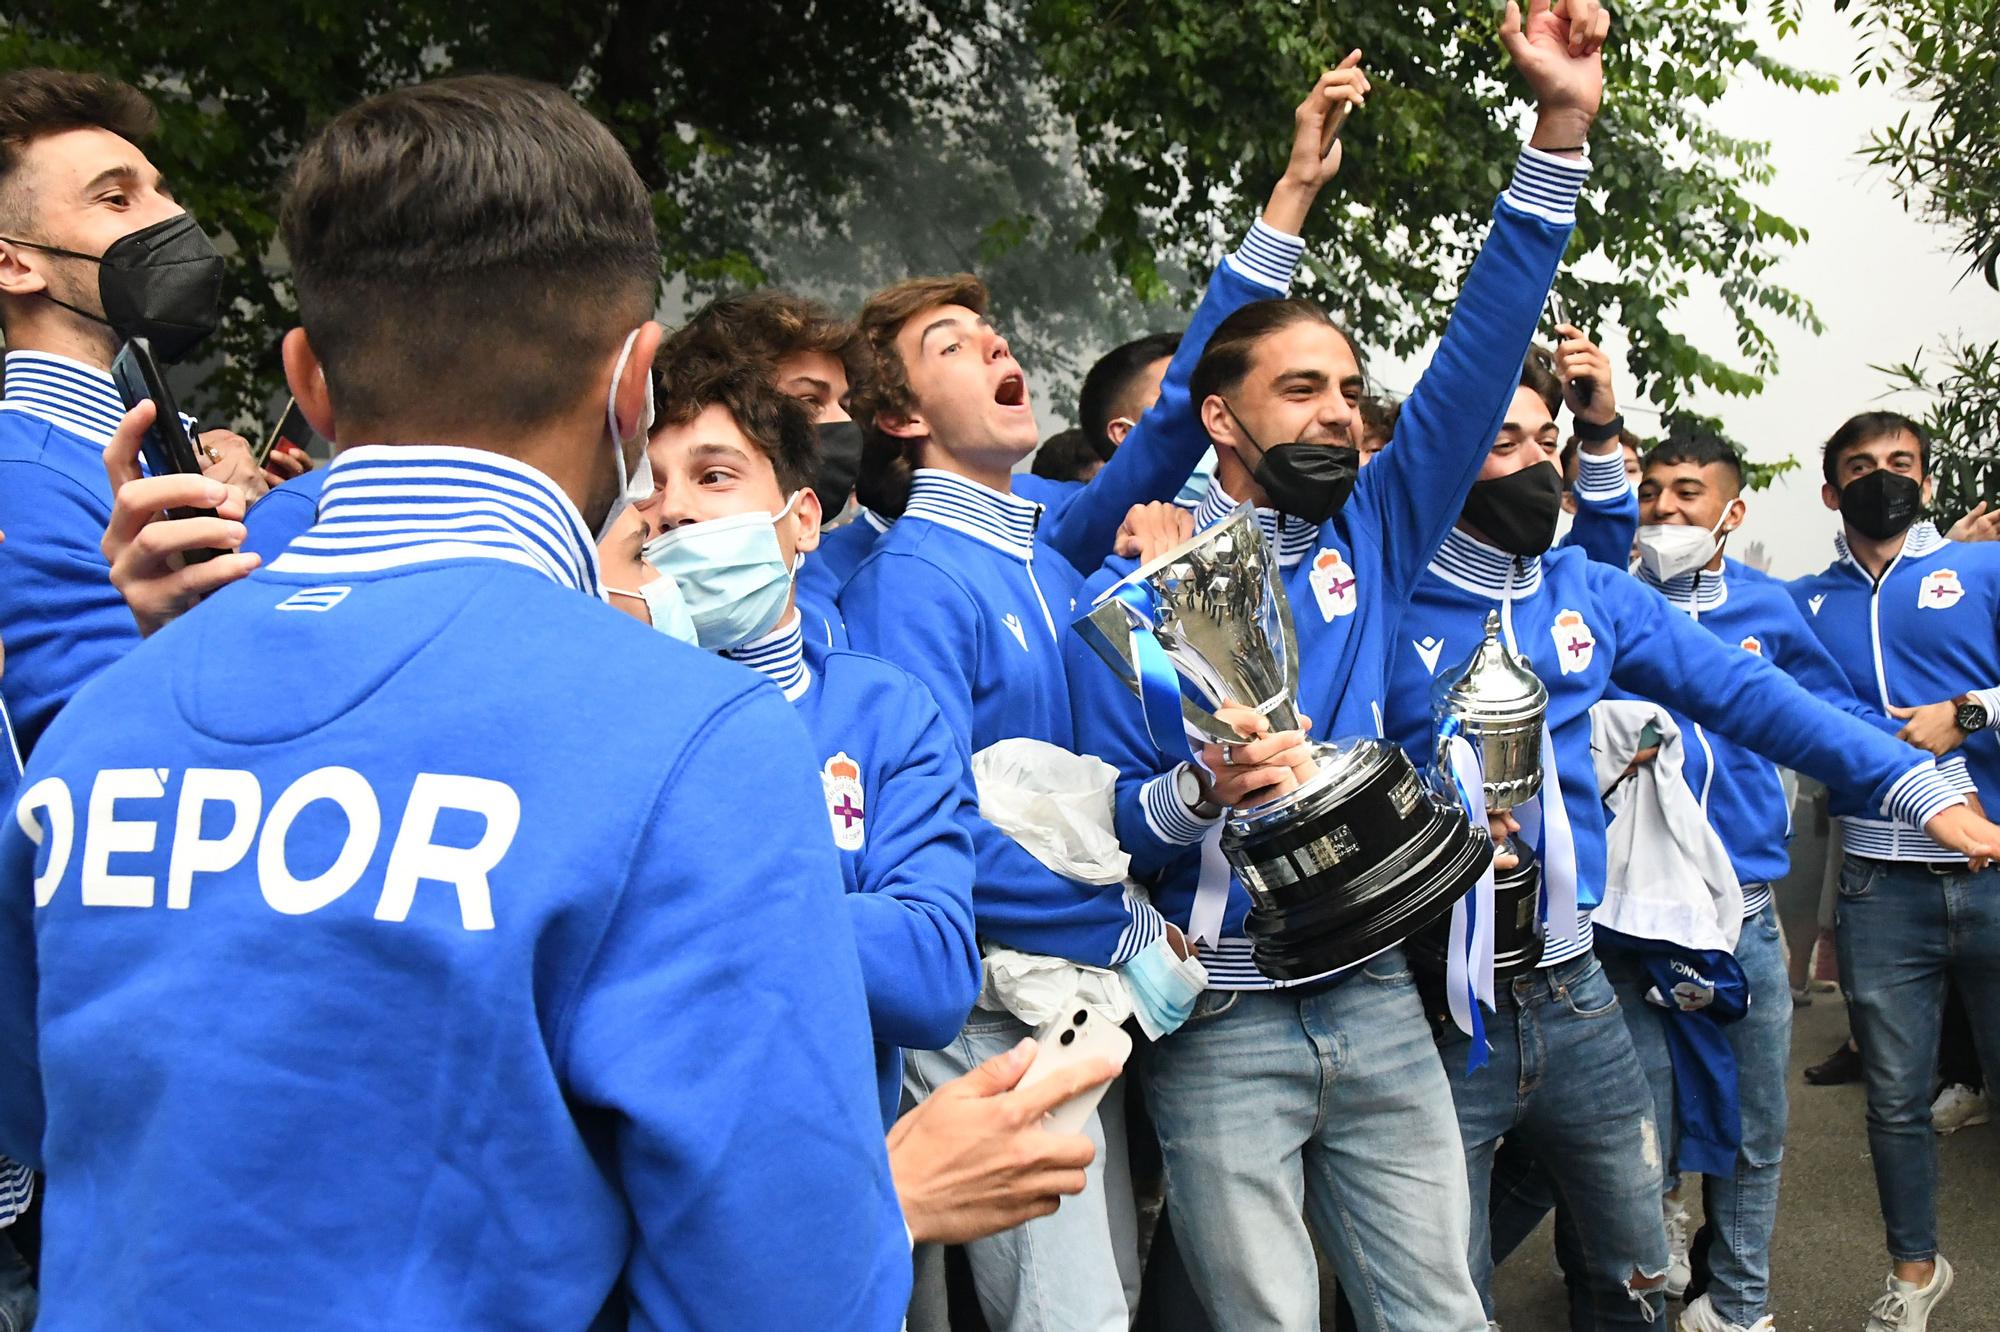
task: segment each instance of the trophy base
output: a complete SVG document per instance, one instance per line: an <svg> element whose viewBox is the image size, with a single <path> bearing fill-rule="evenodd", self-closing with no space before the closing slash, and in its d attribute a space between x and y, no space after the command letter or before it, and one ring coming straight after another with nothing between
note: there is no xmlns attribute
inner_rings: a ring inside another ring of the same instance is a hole
<svg viewBox="0 0 2000 1332"><path fill-rule="evenodd" d="M1493 855L1491 839L1462 819L1442 821L1441 837L1430 842L1408 861L1388 863L1336 894L1330 894L1290 911L1252 908L1244 929L1252 941L1253 961L1261 973L1276 980L1303 980L1360 962L1410 937L1449 913L1453 904L1476 882Z"/></svg>
<svg viewBox="0 0 2000 1332"><path fill-rule="evenodd" d="M1496 871L1494 898L1494 969L1496 982L1504 982L1538 967L1545 943L1540 914L1541 873L1532 852L1517 838L1509 838L1508 850L1518 858L1514 869ZM1405 940L1405 950L1414 968L1441 977L1447 969L1450 940L1449 915L1441 915L1435 923Z"/></svg>

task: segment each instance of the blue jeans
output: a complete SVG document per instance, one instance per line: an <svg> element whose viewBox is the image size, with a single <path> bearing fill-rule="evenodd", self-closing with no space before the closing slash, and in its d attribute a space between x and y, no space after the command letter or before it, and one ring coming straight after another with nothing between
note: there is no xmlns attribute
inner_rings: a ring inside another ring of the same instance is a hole
<svg viewBox="0 0 2000 1332"><path fill-rule="evenodd" d="M1215 1327L1311 1332L1319 1327L1319 1284L1307 1216L1363 1328L1376 1332L1485 1332L1486 1318L1466 1265L1468 1200L1458 1138L1444 1076L1411 974L1400 950L1390 950L1340 985L1305 997L1270 991L1204 992L1186 1025L1153 1047L1144 1084L1160 1139L1176 1239L1191 1282Z"/></svg>
<svg viewBox="0 0 2000 1332"><path fill-rule="evenodd" d="M1122 1078L1112 1083L1086 1129L1097 1148L1083 1193L1063 1199L1056 1212L966 1246L979 1303L992 1332L1127 1332L1139 1291L1137 1226L1127 1157ZM942 1051L905 1051L905 1080L916 1100L987 1059L1011 1049L1033 1030L1011 1015L975 1008L962 1032Z"/></svg>
<svg viewBox="0 0 2000 1332"><path fill-rule="evenodd" d="M2000 1071L2000 869L1935 873L1918 863L1880 861L1851 854L1843 862L1836 906L1836 927L1841 973L1866 1078L1868 1135L1890 1256L1895 1261L1926 1261L1937 1253L1937 1158L1930 1111L1947 976L1960 988L1983 1066Z"/></svg>
<svg viewBox="0 0 2000 1332"><path fill-rule="evenodd" d="M1704 1177L1707 1289L1712 1306L1726 1321L1748 1327L1765 1315L1769 1297L1769 1248L1775 1225L1788 1107L1787 1078L1792 1026L1789 984L1774 902L1744 923L1734 955L1748 982L1749 1008L1744 1018L1723 1028L1736 1058L1742 1137L1731 1175ZM1653 1093L1664 1142L1674 1142L1672 1067L1665 1036L1665 1022L1678 1019L1642 999L1649 982L1635 960L1607 961ZM1663 1185L1670 1189L1679 1178L1670 1165Z"/></svg>
<svg viewBox="0 0 2000 1332"><path fill-rule="evenodd" d="M1594 954L1517 977L1498 994L1499 1011L1486 1019L1491 1056L1485 1068L1466 1073L1469 1038L1451 1026L1440 1026L1439 1047L1452 1091L1466 1157L1471 1207L1470 1264L1490 1318L1494 1248L1489 1216L1495 1150L1503 1135L1546 1165L1557 1204L1574 1222L1575 1265L1570 1274L1571 1329L1649 1328L1665 1312L1662 1289L1631 1290L1632 1280L1662 1276L1669 1260L1660 1204L1663 1158L1648 1085L1611 984Z"/></svg>

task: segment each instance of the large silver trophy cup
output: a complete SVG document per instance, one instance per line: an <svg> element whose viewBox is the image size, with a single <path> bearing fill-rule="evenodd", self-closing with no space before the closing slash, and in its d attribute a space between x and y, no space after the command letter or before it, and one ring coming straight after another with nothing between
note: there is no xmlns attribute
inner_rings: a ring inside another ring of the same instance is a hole
<svg viewBox="0 0 2000 1332"><path fill-rule="evenodd" d="M1346 739L1314 745L1317 773L1297 789L1254 806L1229 811L1221 848L1254 902L1246 927L1259 971L1278 980L1311 978L1375 955L1432 922L1476 881L1492 857L1487 831L1472 829L1460 804L1425 782L1399 747L1378 740ZM1183 730L1217 744L1240 743L1243 737L1215 714L1225 703L1248 707L1267 717L1274 730L1298 729L1299 644L1273 555L1248 504L1224 520L1141 568L1107 593L1076 625L1087 642L1143 701L1153 742L1169 755L1187 751Z"/></svg>

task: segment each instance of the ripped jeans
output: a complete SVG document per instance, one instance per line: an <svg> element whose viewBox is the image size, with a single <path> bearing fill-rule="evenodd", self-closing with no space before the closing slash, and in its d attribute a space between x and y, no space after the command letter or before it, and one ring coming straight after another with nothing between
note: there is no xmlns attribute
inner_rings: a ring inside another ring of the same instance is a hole
<svg viewBox="0 0 2000 1332"><path fill-rule="evenodd" d="M1658 1278L1667 1268L1668 1250L1661 1209L1662 1150L1649 1085L1632 1044L1615 992L1595 954L1590 954L1518 977L1498 991L1499 1011L1485 1019L1491 1054L1486 1067L1466 1073L1469 1039L1446 1020L1438 1027L1440 1052L1452 1090L1466 1158L1471 1206L1470 1264L1490 1320L1493 1262L1489 1210L1495 1149L1503 1137L1513 1138L1547 1166L1557 1201L1575 1223L1583 1272L1570 1274L1570 1325L1572 1332L1649 1327L1664 1315L1663 1285L1635 1293L1627 1285L1636 1276Z"/></svg>

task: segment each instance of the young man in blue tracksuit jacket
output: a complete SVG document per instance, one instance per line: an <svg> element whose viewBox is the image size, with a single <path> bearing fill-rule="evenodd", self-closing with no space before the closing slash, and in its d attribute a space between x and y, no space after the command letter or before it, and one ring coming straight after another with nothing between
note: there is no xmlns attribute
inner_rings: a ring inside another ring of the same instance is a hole
<svg viewBox="0 0 2000 1332"><path fill-rule="evenodd" d="M10 694L24 754L75 690L137 644L139 633L109 574L100 545L112 508L102 453L125 410L108 371L125 336L148 336L163 360L181 355L219 317L218 286L205 289L197 279L160 280L157 263L180 275L211 268L219 285L221 260L178 203L159 188L159 174L139 146L155 125L154 111L139 92L108 77L25 68L0 76L0 102L41 107L41 123L21 126L0 158L0 187L12 201L0 248L9 262L0 277L0 323L7 349L0 417L0 529L12 538L0 546L0 634L11 653ZM211 475L264 489L239 456L221 455L204 464ZM154 241L129 241L140 257L120 251L116 268L92 259L144 230ZM122 325L115 329L104 317L107 289L117 295Z"/></svg>
<svg viewBox="0 0 2000 1332"><path fill-rule="evenodd" d="M1274 1193L1303 1194L1314 1230L1368 1327L1483 1325L1484 1317L1464 1261L1466 1235L1456 1224L1428 1229L1416 1240L1396 1219L1414 1212L1456 1219L1465 1215L1457 1130L1412 978L1400 951L1306 984L1273 981L1255 970L1243 929L1249 898L1219 853L1220 817L1209 776L1153 747L1137 701L1074 632L1069 648L1080 740L1119 767L1119 831L1159 909L1200 944L1209 984L1187 1025L1162 1042L1145 1068L1148 1096L1165 1145L1169 1189L1197 1290L1218 1323L1278 1328L1307 1324L1317 1310L1312 1242L1302 1218L1275 1231ZM1458 369L1471 361L1505 391L1517 375L1519 357L1500 360L1492 331L1469 319L1454 322L1434 368L1417 384L1411 428L1364 464L1353 495L1331 523L1354 549L1375 550L1351 535L1408 493L1453 515L1461 498L1426 487L1454 454L1482 457L1490 444L1478 411L1451 408L1492 392ZM1615 451L1584 455L1593 488L1579 512L1578 530L1607 527L1629 549L1637 505ZM1232 492L1263 500L1245 450L1221 440L1216 480L1193 517L1198 530L1222 520L1236 507ZM1559 255L1563 233L1522 210L1519 187L1501 197L1488 255L1544 246ZM1482 256L1459 299L1471 309L1493 309L1496 287L1515 279L1517 312L1533 313L1545 295L1502 264ZM1260 505L1256 513L1281 569L1294 574L1321 531ZM1336 439L1359 420L1330 375L1320 421ZM1581 415L1597 422L1616 418L1607 366ZM1136 564L1121 558L1089 582L1079 604L1092 605ZM1228 390L1236 413L1252 413L1254 372ZM1322 1041L1346 1052L1340 1068L1314 1073ZM1396 570L1365 567L1369 587L1394 584ZM1456 433L1425 435L1424 424L1440 422ZM1530 154L1522 172L1531 178L1543 165Z"/></svg>
<svg viewBox="0 0 2000 1332"><path fill-rule="evenodd" d="M1845 848L1836 919L1842 978L1867 1083L1869 1141L1893 1270L1867 1324L1871 1332L1920 1330L1952 1281L1951 1267L1937 1251L1936 1156L1930 1108L1946 976L1963 994L1983 1064L2000 1070L2000 874L1915 826L1836 788L1833 797ZM1788 587L1804 618L1860 697L1903 722L1905 737L1931 750L1990 811L2000 802L2000 546L1950 542L1931 523L1915 521L1931 490L1928 443L1920 426L1895 413L1870 412L1846 422L1825 447L1823 500L1844 522L1832 565Z"/></svg>
<svg viewBox="0 0 2000 1332"><path fill-rule="evenodd" d="M365 1325L564 1328L897 1327L908 1295L909 1251L883 1148L862 979L808 742L794 710L756 674L665 639L601 606L591 533L607 523L644 453L657 246L645 190L616 141L558 88L479 77L396 90L337 117L301 155L282 219L305 322L285 339L288 376L315 428L349 445L323 496L324 520L265 568L159 633L78 693L30 759L21 817L0 832L0 1066L0 1151L37 1160L51 1181L44 1233L44 1327L228 1328ZM230 701L285 663L340 660L330 689L273 717ZM501 335L477 314L509 289L515 318ZM523 1247L563 1261L522 1264Z"/></svg>
<svg viewBox="0 0 2000 1332"><path fill-rule="evenodd" d="M1680 1317L1684 1332L1720 1332L1750 1328L1765 1316L1769 1301L1769 1244L1774 1227L1785 1129L1791 1024L1787 974L1770 885L1789 871L1790 809L1776 763L1664 703L1686 740L1683 776L1722 842L1743 890L1744 915L1735 957L1750 987L1748 1015L1722 1029L1735 1061L1742 1136L1733 1172L1704 1180L1707 1288ZM1638 577L1725 645L1768 660L1816 696L1893 735L1900 725L1858 699L1780 582L1723 555L1723 543L1744 521L1741 460L1732 447L1711 436L1693 434L1658 445L1643 459ZM1671 1145L1676 1139L1674 1081L1665 1028L1674 1018L1644 1000L1652 982L1641 957L1599 945L1651 1088L1663 1150L1663 1186L1674 1191L1666 1212L1671 1260L1669 1291L1677 1296L1689 1278L1689 1218L1678 1200ZM1540 1219L1538 1207L1516 1218L1495 1217L1495 1248L1504 1253Z"/></svg>
<svg viewBox="0 0 2000 1332"><path fill-rule="evenodd" d="M1020 370L984 317L984 290L969 278L911 282L872 297L860 320L877 358L860 416L880 432L905 441L905 460L917 466L903 511L844 589L840 605L856 647L896 661L927 683L968 757L1005 738L1028 737L1077 751L1063 645L1080 583L1079 574L1039 530L1039 506L1008 491L1011 467L1039 442ZM1123 1329L1138 1283L1128 1187L1123 1178L1122 1088L1115 1085L1090 1126L1102 1154L1088 1189L1054 1215L971 1247L983 1311L996 1328ZM1357 79L1350 61L1326 76L1301 111L1298 138L1312 141L1308 163L1280 184L1246 242L1219 265L1163 382L1159 401L1056 526L1088 529L1107 482L1133 500L1171 497L1207 443L1188 397L1188 378L1212 329L1232 310L1285 290L1304 246L1295 234L1326 174L1323 134L1333 105ZM1049 869L995 826L979 820L974 898L980 937L1006 947L1101 967L1172 968L1185 949L1157 911L1130 887L1086 885ZM911 1088L920 1094L1028 1033L1010 1013L979 1009L949 1049L910 1058ZM1104 531L1093 567L1110 548L1115 522Z"/></svg>
<svg viewBox="0 0 2000 1332"><path fill-rule="evenodd" d="M1464 1036L1445 1029L1439 1043L1452 1087L1472 1185L1473 1267L1487 1290L1494 1252L1486 1223L1493 1147L1504 1134L1516 1137L1551 1170L1577 1228L1596 1239L1571 1279L1573 1325L1644 1326L1658 1319L1667 1254L1659 1200L1663 1150L1644 1075L1625 1023L1595 1020L1618 1010L1616 994L1592 952L1588 912L1601 897L1605 853L1603 812L1589 753L1589 710L1613 685L1664 703L1781 763L1865 793L1871 808L1895 811L1966 848L2000 848L2000 832L1970 810L1928 757L1810 694L1759 655L1722 645L1640 582L1575 550L1549 550L1561 501L1552 411L1561 390L1531 365L1462 516L1416 589L1404 626L1411 650L1393 653L1388 734L1419 759L1428 759L1434 742L1429 693L1434 675L1470 654L1497 609L1509 648L1525 655L1550 692L1540 797L1516 811L1540 863L1547 934L1539 968L1508 986L1487 1029L1494 1048L1488 1066L1467 1073ZM1432 642L1434 655L1415 650L1420 635Z"/></svg>
<svg viewBox="0 0 2000 1332"><path fill-rule="evenodd" d="M956 1036L978 994L981 973L973 926L971 825L976 813L970 777L953 735L923 685L886 661L805 640L789 571L801 555L809 559L818 528L794 513L755 533L763 554L753 563L716 522L749 514L774 515L809 486L816 469L813 430L803 411L740 358L720 367L684 351L665 363L663 417L648 449L658 490L636 509L653 539L668 533L689 552L676 567L691 620L729 627L711 646L770 679L797 709L812 739L827 822L838 850L876 1047L877 1089L885 1126L895 1121L902 1088L902 1048L936 1049ZM665 575L629 557L630 543L611 539L599 549L607 580L629 589ZM616 602L646 620L643 597Z"/></svg>

